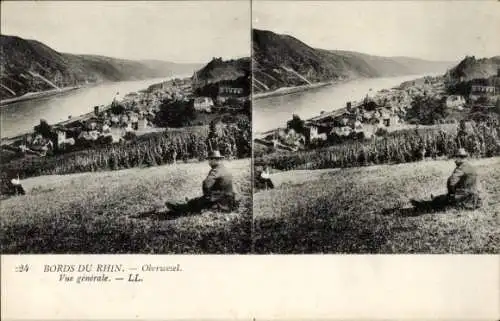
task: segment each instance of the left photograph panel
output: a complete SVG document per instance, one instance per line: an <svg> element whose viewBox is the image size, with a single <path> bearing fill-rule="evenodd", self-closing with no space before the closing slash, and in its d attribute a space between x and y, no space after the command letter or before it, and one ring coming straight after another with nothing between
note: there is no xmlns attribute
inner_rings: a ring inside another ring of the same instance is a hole
<svg viewBox="0 0 500 321"><path fill-rule="evenodd" d="M252 215L251 168L251 29L250 1L127 1L123 2L24 1L1 3L1 54L0 109L1 161L0 246L3 254L29 253L108 254L116 253L151 254L225 254L250 252Z"/></svg>

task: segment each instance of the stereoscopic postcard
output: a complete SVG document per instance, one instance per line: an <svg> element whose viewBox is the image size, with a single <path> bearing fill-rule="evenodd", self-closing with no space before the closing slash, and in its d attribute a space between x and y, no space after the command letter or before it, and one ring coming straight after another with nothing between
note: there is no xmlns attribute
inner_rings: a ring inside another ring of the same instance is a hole
<svg viewBox="0 0 500 321"><path fill-rule="evenodd" d="M2 320L144 320L219 320L472 319L498 320L500 316L500 7L499 1L341 1L195 0L191 1L1 1L0 140L0 221Z"/></svg>

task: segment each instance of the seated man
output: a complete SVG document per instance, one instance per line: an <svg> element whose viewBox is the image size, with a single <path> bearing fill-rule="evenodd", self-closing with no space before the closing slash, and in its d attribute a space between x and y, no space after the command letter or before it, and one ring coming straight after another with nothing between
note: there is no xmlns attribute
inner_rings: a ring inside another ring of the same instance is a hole
<svg viewBox="0 0 500 321"><path fill-rule="evenodd" d="M267 166L262 170L256 170L255 172L255 176L256 182L255 187L259 189L273 189L274 185L270 177L269 167Z"/></svg>
<svg viewBox="0 0 500 321"><path fill-rule="evenodd" d="M1 180L2 186L0 194L9 195L24 195L26 194L24 189L20 181L19 177L11 179L8 179L8 174L4 174L6 175L2 175L2 179Z"/></svg>
<svg viewBox="0 0 500 321"><path fill-rule="evenodd" d="M16 178L18 179L12 179L11 181L15 195L25 195L25 191L20 182L19 177Z"/></svg>
<svg viewBox="0 0 500 321"><path fill-rule="evenodd" d="M462 148L460 148L455 162L457 166L447 182L448 195L451 204L460 206L472 209L481 207L481 199L479 193L479 181L477 173L474 167L467 161L468 153Z"/></svg>
<svg viewBox="0 0 500 321"><path fill-rule="evenodd" d="M233 189L232 175L224 165L222 162L223 158L219 151L213 151L209 157L209 163L211 170L202 185L203 196L190 200L185 204L181 204L167 203L166 205L175 212L200 212L204 209L213 209L226 212L234 210L237 206Z"/></svg>
<svg viewBox="0 0 500 321"><path fill-rule="evenodd" d="M431 202L421 202L413 200L411 202L416 208L429 207L432 209L443 209L449 206L460 207L468 209L476 209L481 207L481 199L479 193L479 182L477 173L474 167L467 161L468 153L462 148L460 148L456 157L456 167L452 174L447 181L447 186L448 194L433 197Z"/></svg>

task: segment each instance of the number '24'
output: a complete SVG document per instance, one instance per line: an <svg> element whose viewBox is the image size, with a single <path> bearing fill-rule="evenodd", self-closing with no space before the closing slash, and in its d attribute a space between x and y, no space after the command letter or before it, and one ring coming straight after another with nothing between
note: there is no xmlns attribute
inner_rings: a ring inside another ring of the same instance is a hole
<svg viewBox="0 0 500 321"><path fill-rule="evenodd" d="M16 272L28 272L29 268L29 265L27 264L22 264L16 267Z"/></svg>

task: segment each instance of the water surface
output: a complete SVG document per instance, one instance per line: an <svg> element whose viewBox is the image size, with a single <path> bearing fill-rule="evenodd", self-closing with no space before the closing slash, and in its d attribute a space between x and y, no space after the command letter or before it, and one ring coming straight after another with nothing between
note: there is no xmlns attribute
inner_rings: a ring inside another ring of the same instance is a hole
<svg viewBox="0 0 500 321"><path fill-rule="evenodd" d="M158 78L135 81L128 81L107 83L66 92L53 96L19 102L0 107L0 134L2 138L16 136L16 135L32 131L34 126L38 124L43 117L50 124L56 123L68 119L68 115L74 117L93 111L94 106L101 105L108 105L118 91L122 97L131 92L145 89L151 85L173 78L172 76L167 78ZM181 78L187 76L175 76Z"/></svg>

